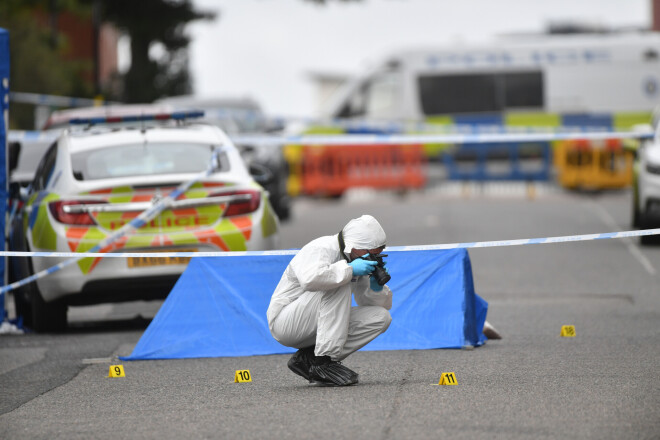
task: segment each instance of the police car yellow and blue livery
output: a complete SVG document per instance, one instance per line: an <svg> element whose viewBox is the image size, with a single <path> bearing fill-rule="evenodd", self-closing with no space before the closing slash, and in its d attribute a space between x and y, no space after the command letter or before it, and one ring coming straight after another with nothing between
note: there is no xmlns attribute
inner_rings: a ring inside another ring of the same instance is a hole
<svg viewBox="0 0 660 440"><path fill-rule="evenodd" d="M139 125L119 128L108 126L65 130L46 152L35 174L25 206L14 223L11 241L13 250L85 252L104 244L98 252L183 251L227 252L276 249L279 244L279 220L272 210L267 193L253 178L230 139L217 127L203 124ZM71 305L164 298L186 266L186 258L146 258L106 259L95 257L80 259L76 262L22 287L17 293L17 304L31 327L40 330L58 329L66 322L66 306ZM11 260L11 282L46 269L63 259L24 258ZM115 234L188 180L199 179L186 187L168 206L130 232L113 238ZM200 173L208 168L215 154L214 168L199 180Z"/></svg>

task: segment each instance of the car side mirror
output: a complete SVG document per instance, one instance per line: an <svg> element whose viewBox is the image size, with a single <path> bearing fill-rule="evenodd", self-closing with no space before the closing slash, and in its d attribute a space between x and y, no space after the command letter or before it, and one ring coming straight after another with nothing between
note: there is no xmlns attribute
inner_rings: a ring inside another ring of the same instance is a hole
<svg viewBox="0 0 660 440"><path fill-rule="evenodd" d="M17 168L20 155L21 147L21 142L8 142L8 165L10 173Z"/></svg>
<svg viewBox="0 0 660 440"><path fill-rule="evenodd" d="M283 131L285 128L285 124L283 120L277 119L273 119L275 120L270 120L266 123L265 130L268 133L275 133Z"/></svg>
<svg viewBox="0 0 660 440"><path fill-rule="evenodd" d="M274 175L272 171L264 165L257 163L251 163L249 166L249 171L252 176L256 182L263 186L270 184L274 181Z"/></svg>
<svg viewBox="0 0 660 440"><path fill-rule="evenodd" d="M254 146L250 145L249 145L248 145L241 144L236 146L239 150L241 156L246 162L251 160L251 159L254 155L256 150Z"/></svg>
<svg viewBox="0 0 660 440"><path fill-rule="evenodd" d="M30 188L29 186L25 187L21 186L19 189L19 194L20 200L25 201L27 201L29 197L30 193Z"/></svg>

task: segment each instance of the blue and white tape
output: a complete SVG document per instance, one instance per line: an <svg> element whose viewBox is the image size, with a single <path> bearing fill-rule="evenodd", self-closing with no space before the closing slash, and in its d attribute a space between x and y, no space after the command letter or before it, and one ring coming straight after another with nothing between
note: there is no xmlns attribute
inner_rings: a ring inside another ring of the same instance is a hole
<svg viewBox="0 0 660 440"><path fill-rule="evenodd" d="M72 258L23 280L4 286L0 290L1 294L43 277L60 269L84 257L118 258L137 257L160 258L183 257L225 257L295 255L298 249L282 250L233 252L116 252L104 253L96 252L100 245L98 245L89 252L80 253L72 252L24 252L8 251L0 252L0 256L27 257L49 257ZM660 235L660 228L652 229L592 234L524 239L460 243L410 246L394 246L386 248L388 252L409 251L445 250L464 248L481 248L560 243L622 238L656 235Z"/></svg>
<svg viewBox="0 0 660 440"><path fill-rule="evenodd" d="M55 141L60 134L62 130L48 130L40 131L34 130L30 131L18 130L9 130L7 133L7 142L38 142L49 143Z"/></svg>
<svg viewBox="0 0 660 440"><path fill-rule="evenodd" d="M113 103L98 99L82 98L65 96L40 94L23 92L9 92L9 99L11 102L60 107L81 107L103 105Z"/></svg>
<svg viewBox="0 0 660 440"><path fill-rule="evenodd" d="M519 130L513 129L495 132L469 129L462 132L459 127L457 132L413 134L369 134L301 135L278 136L268 135L235 135L230 137L234 143L246 145L314 145L332 146L341 145L406 145L440 143L450 144L479 143L547 142L565 140L587 140L626 139L651 139L655 135L651 130L629 131L584 131L580 128L566 127L559 131L541 131L537 129L530 128ZM39 142L54 141L60 133L57 129L49 131L9 131L8 140L19 142Z"/></svg>
<svg viewBox="0 0 660 440"><path fill-rule="evenodd" d="M325 146L346 145L402 145L439 143L458 144L533 142L545 142L565 140L596 140L619 139L648 139L653 138L653 131L647 130L643 131L618 131L586 132L579 131L571 132L531 132L483 133L479 132L471 133L414 134L357 134L335 135L298 135L294 136L242 135L232 137L232 141L239 144L321 145Z"/></svg>
<svg viewBox="0 0 660 440"><path fill-rule="evenodd" d="M536 238L492 241L406 246L388 246L386 251L412 251L445 250L464 248L479 248L561 243L646 236L660 235L660 228L652 229L590 234ZM115 252L103 253L91 251L87 252L33 252L11 251L0 251L0 256L27 257L58 257L62 258L73 257L91 257L114 258L140 257L153 258L192 257L227 257L295 255L299 249L288 249L286 250L252 251L213 252Z"/></svg>

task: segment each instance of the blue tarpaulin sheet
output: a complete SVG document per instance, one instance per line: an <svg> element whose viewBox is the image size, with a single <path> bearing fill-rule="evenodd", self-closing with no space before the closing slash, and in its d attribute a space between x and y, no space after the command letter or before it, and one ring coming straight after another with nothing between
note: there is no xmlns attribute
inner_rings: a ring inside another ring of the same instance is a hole
<svg viewBox="0 0 660 440"><path fill-rule="evenodd" d="M281 345L273 339L268 328L266 313L272 294L292 255L277 256L266 255L262 256L249 256L193 258L130 355L121 359L130 360L243 356L288 353L296 350ZM387 266L392 279L388 284L393 292L392 322L388 330L366 346L362 350L381 350L459 348L469 345L476 346L483 344L486 339L482 332L487 310L487 303L475 294L469 257L466 249L422 251L388 251Z"/></svg>

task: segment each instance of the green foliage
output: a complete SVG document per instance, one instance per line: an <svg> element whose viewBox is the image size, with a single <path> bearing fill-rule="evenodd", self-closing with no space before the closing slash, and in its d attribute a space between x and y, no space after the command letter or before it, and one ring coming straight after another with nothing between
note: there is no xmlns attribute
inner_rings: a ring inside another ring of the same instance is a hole
<svg viewBox="0 0 660 440"><path fill-rule="evenodd" d="M161 97L189 93L191 89L187 52L190 39L185 32L186 23L196 20L214 18L213 14L195 11L190 0L0 0L0 26L8 30L10 34L10 89L15 91L92 98L94 94L93 86L80 79L93 69L93 59L82 62L63 61L69 43L64 35L51 28L49 18L64 11L73 13L85 21L92 20L94 8L98 7L101 22L111 22L131 37L131 68L121 79L123 83L121 96L109 95L106 90L106 98L128 102L150 102ZM31 105L10 103L10 128L33 129L33 109ZM161 44L164 49L158 59L151 59L149 52L152 44Z"/></svg>
<svg viewBox="0 0 660 440"><path fill-rule="evenodd" d="M0 27L9 30L10 52L10 89L16 91L57 95L91 97L91 90L85 87L79 78L82 71L90 68L84 63L63 63L62 59L68 43L61 35L54 39L50 28L40 24L36 12L42 12L42 16L46 17L49 2L45 0L3 0L0 9ZM10 103L10 128L33 129L33 109L32 105ZM70 5L75 12L84 13L85 9L81 7L74 7L75 1L61 1L61 5Z"/></svg>
<svg viewBox="0 0 660 440"><path fill-rule="evenodd" d="M131 39L131 67L124 77L123 101L136 103L153 101L162 97L191 93L191 86L188 65L187 48L191 40L185 32L185 26L190 22L202 19L213 19L214 15L207 12L201 12L194 9L190 0L109 0L102 3L102 15L104 19L114 24L129 35ZM158 59L151 59L150 48L157 43L161 44L164 51Z"/></svg>

